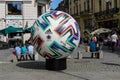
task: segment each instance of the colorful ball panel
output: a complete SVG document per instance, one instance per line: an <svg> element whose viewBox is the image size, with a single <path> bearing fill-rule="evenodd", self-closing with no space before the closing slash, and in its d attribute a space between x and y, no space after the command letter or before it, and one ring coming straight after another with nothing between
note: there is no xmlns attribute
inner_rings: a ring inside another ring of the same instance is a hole
<svg viewBox="0 0 120 80"><path fill-rule="evenodd" d="M64 12L60 11L52 11L47 13L46 13L40 16L35 22L33 26L32 34L33 38L33 41L32 41L35 48L38 53L42 56L47 59L59 59L64 58L73 53L78 46L80 39L80 32L78 23L68 14Z"/></svg>

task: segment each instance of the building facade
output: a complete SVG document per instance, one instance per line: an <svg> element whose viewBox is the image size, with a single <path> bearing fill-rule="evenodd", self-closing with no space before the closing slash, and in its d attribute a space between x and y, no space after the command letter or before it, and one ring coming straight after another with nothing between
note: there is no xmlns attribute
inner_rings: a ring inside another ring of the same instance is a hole
<svg viewBox="0 0 120 80"><path fill-rule="evenodd" d="M71 14L78 22L80 26L82 37L83 35L83 33L85 29L88 29L90 32L96 29L101 27L113 29L118 28L120 28L120 0L69 0L69 14Z"/></svg>
<svg viewBox="0 0 120 80"><path fill-rule="evenodd" d="M0 29L3 29L9 27L7 26L11 26L19 28L23 28L23 29L27 27L31 27L34 23L37 18L42 14L48 11L50 11L50 0L0 0ZM0 35L0 40L2 41L9 42L10 40L14 40L14 37L19 35L23 41L24 43L26 39L27 40L28 40L30 36L30 34L24 34L24 35L21 33L18 33L14 34L9 34L6 36L4 36Z"/></svg>
<svg viewBox="0 0 120 80"><path fill-rule="evenodd" d="M68 0L65 0L61 1L61 2L58 6L56 10L65 11L63 12L69 13L69 1Z"/></svg>

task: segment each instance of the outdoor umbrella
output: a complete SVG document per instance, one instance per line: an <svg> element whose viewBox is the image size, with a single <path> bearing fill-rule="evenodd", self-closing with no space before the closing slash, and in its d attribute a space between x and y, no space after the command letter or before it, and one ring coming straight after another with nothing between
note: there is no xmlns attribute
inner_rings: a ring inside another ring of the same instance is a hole
<svg viewBox="0 0 120 80"><path fill-rule="evenodd" d="M26 28L25 28L23 32L26 33L31 33L33 26L30 27Z"/></svg>
<svg viewBox="0 0 120 80"><path fill-rule="evenodd" d="M111 30L106 28L100 28L90 33L93 35L93 34L97 34L104 33L111 32Z"/></svg>
<svg viewBox="0 0 120 80"><path fill-rule="evenodd" d="M23 32L23 29L21 28L16 28L12 26L8 26L7 28L0 30L0 34L1 34L5 36L10 33Z"/></svg>

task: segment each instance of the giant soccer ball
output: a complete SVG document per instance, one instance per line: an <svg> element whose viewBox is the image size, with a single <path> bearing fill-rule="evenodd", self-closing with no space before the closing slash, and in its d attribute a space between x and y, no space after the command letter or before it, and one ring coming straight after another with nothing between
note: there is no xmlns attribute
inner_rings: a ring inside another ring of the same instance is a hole
<svg viewBox="0 0 120 80"><path fill-rule="evenodd" d="M47 59L59 59L64 58L71 54L75 51L78 46L80 39L80 32L78 23L68 14L64 12L60 11L53 11L46 13L40 16L35 22L33 26L32 35L33 40L32 42L37 52L42 56Z"/></svg>

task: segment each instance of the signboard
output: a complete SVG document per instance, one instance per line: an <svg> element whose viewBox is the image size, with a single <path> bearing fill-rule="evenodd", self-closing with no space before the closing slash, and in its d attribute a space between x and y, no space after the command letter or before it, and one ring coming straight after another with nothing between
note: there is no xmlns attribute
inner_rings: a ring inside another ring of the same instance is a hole
<svg viewBox="0 0 120 80"><path fill-rule="evenodd" d="M21 27L22 29L23 25L23 21L22 18L23 20L22 15L7 15L6 18L6 26Z"/></svg>

